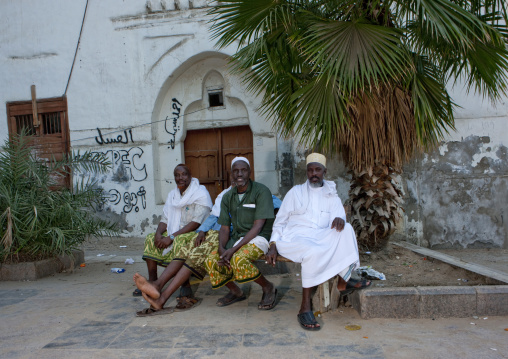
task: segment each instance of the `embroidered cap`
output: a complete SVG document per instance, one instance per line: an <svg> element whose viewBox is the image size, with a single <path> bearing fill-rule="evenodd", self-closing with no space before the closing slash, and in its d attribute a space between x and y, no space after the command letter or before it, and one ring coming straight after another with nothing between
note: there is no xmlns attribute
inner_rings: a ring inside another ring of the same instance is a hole
<svg viewBox="0 0 508 359"><path fill-rule="evenodd" d="M233 167L234 163L238 161L242 161L246 162L250 169L250 163L248 159L244 157L236 157L232 160L231 165L231 167Z"/></svg>
<svg viewBox="0 0 508 359"><path fill-rule="evenodd" d="M308 165L310 163L318 163L326 167L326 158L324 155L317 153L312 153L308 155L306 159L306 165Z"/></svg>

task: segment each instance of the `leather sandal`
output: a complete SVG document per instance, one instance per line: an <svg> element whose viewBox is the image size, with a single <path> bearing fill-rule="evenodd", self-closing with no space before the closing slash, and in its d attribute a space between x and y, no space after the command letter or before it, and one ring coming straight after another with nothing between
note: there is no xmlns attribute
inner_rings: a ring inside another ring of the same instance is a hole
<svg viewBox="0 0 508 359"><path fill-rule="evenodd" d="M175 311L179 311L177 312L189 310L199 305L202 301L202 299L198 298L183 296L181 297L177 297L177 304L175 308Z"/></svg>

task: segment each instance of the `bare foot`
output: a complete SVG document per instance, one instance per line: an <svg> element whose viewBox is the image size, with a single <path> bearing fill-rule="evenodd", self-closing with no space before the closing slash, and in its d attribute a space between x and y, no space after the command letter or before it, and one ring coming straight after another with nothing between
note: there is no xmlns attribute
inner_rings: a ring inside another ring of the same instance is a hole
<svg viewBox="0 0 508 359"><path fill-rule="evenodd" d="M139 289L144 293L145 293L149 296L154 299L158 299L160 297L160 293L158 289L150 282L144 277L142 276L138 273L136 273L133 278L138 289Z"/></svg>
<svg viewBox="0 0 508 359"><path fill-rule="evenodd" d="M157 300L150 297L146 294L147 293L142 292L142 295L145 300L149 303L152 308L159 310L163 308L163 305L159 304Z"/></svg>

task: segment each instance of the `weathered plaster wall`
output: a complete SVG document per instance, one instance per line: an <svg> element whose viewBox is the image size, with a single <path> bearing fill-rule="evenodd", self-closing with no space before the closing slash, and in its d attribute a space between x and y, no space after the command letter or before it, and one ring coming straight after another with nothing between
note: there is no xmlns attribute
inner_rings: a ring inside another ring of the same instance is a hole
<svg viewBox="0 0 508 359"><path fill-rule="evenodd" d="M419 158L406 168L405 180L406 192L406 212L404 233L416 243L435 248L508 247L508 227L506 221L508 197L508 164L507 145L508 117L494 117L469 119L463 118L457 120L457 131L434 151Z"/></svg>

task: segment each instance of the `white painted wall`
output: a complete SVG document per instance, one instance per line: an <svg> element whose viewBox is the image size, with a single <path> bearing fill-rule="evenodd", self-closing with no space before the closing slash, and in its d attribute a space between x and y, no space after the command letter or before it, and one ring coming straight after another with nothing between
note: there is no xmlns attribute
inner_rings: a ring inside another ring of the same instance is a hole
<svg viewBox="0 0 508 359"><path fill-rule="evenodd" d="M239 79L227 72L226 57L234 52L234 48L217 51L209 36L206 0L193 0L194 9L189 9L189 0L179 0L180 9L176 10L174 0L150 1L150 10L145 0L89 0L80 43L67 92L72 149L101 151L110 157L114 165L112 172L100 178L101 184L111 195L103 215L124 224L127 229L126 235L142 235L154 230L161 213L161 204L173 185L172 168L184 158L182 144L189 129L248 124L254 133L255 178L269 187L273 193L286 193L291 178L301 165L304 149L297 148L294 141L278 139L271 129L271 125L255 111L261 101L245 91ZM63 96L68 82L87 0L18 0L0 2L0 102L30 100L30 85L36 84L38 99ZM471 161L474 168L485 158L495 161L499 160L496 150L508 146L508 102L505 98L495 107L478 96L466 94L460 85L452 91L453 100L463 107L456 110L456 131L450 133L436 155L428 161L444 162L451 145L472 136L489 137L489 143L482 145ZM223 79L226 105L224 109L208 110L206 104L206 75L215 70L217 75L212 82ZM177 121L174 148L167 148L172 137L164 128L165 118L172 115L173 97L182 105ZM413 212L432 207L422 202L422 180L406 178L408 195L418 199ZM414 228L416 236L425 237L425 214L405 214L406 232ZM346 169L338 167L332 171L344 201L348 185ZM115 138L130 127L129 140L126 144L99 144L96 139L99 128L104 140ZM0 139L8 138L6 111L0 111ZM505 172L490 173L488 168L482 176L499 176L499 182L506 178ZM467 222L467 215L453 220Z"/></svg>

